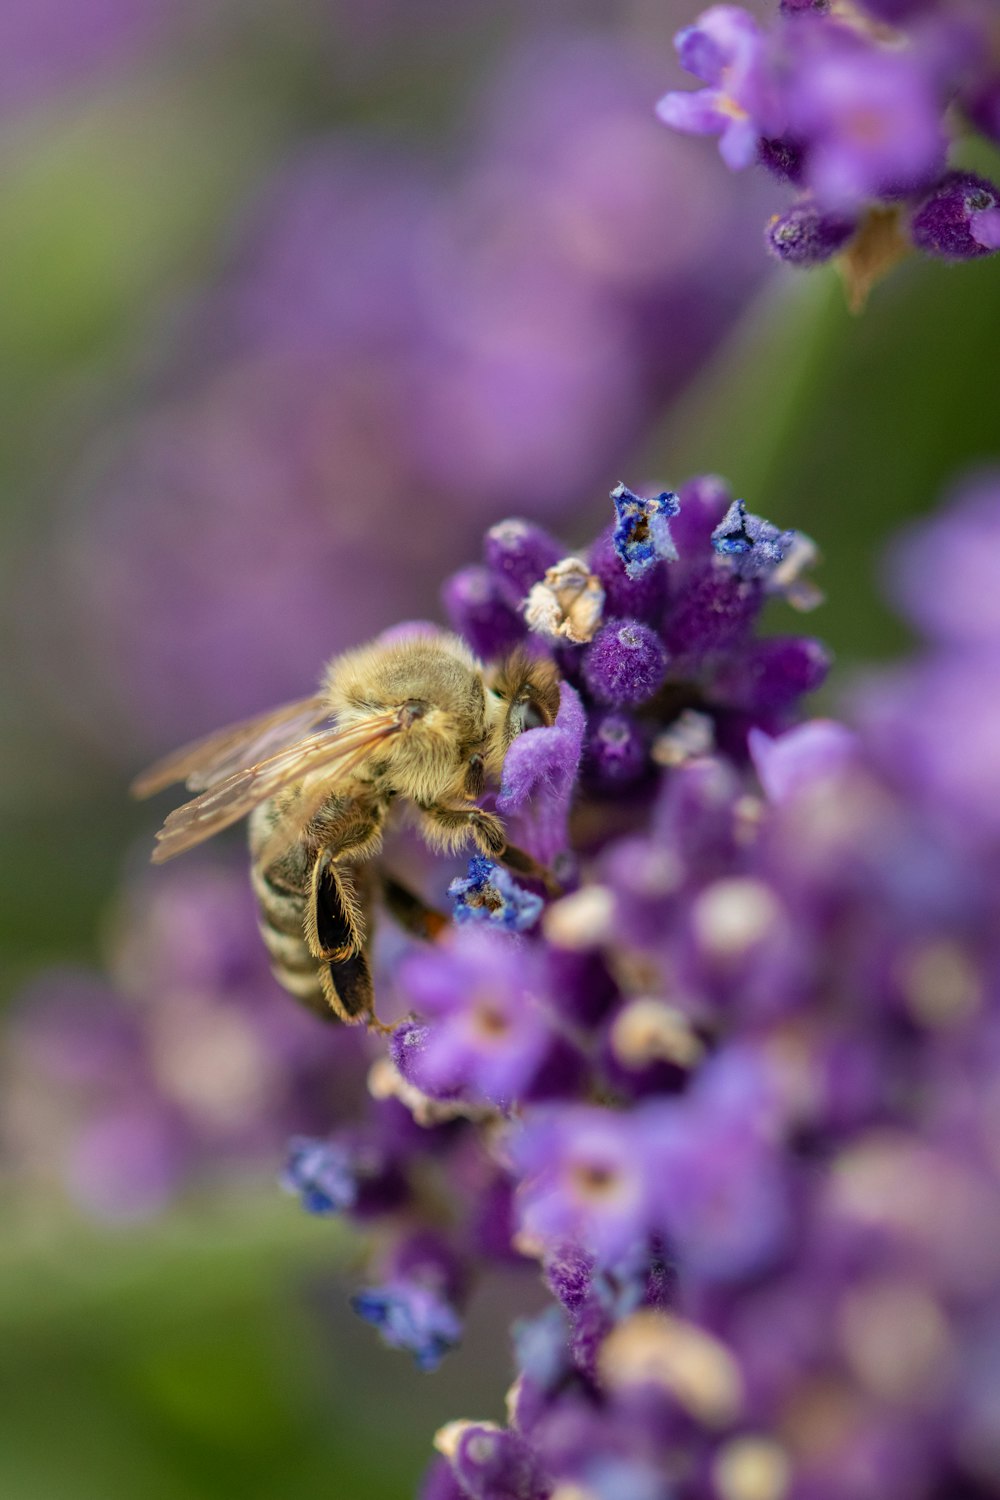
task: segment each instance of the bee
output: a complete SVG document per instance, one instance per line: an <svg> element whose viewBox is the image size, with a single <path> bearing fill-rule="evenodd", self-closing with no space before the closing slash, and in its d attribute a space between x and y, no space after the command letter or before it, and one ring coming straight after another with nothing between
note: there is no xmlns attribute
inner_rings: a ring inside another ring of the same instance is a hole
<svg viewBox="0 0 1000 1500"><path fill-rule="evenodd" d="M370 911L378 894L401 923L425 938L436 936L447 919L377 867L386 821L397 799L408 804L429 847L451 853L468 844L526 874L550 883L548 872L507 841L502 821L477 805L488 781L498 782L507 748L522 730L553 723L560 697L554 664L517 651L498 667L485 668L456 635L430 630L371 643L331 659L317 694L214 733L162 759L133 782L132 794L143 798L181 780L197 795L169 815L158 835L152 862L164 863L248 816L252 883L259 907L259 926L276 979L296 998L324 1015L378 1027L369 959Z"/></svg>

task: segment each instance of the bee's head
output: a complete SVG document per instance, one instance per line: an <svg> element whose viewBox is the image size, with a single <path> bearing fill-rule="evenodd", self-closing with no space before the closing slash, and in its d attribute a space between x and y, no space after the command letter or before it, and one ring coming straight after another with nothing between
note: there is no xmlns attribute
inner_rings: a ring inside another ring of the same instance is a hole
<svg viewBox="0 0 1000 1500"><path fill-rule="evenodd" d="M558 673L554 664L547 659L532 659L519 648L502 663L490 684L491 693L497 708L486 769L499 776L505 754L513 740L524 731L553 724L558 711L560 698Z"/></svg>

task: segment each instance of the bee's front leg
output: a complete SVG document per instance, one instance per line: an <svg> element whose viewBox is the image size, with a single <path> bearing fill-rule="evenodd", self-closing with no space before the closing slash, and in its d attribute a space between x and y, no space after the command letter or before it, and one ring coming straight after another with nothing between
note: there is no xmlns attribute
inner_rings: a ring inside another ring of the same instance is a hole
<svg viewBox="0 0 1000 1500"><path fill-rule="evenodd" d="M503 824L498 817L477 807L452 808L439 804L421 805L423 830L429 845L444 852L454 852L463 847L471 839L484 854L496 858L503 854L507 841Z"/></svg>

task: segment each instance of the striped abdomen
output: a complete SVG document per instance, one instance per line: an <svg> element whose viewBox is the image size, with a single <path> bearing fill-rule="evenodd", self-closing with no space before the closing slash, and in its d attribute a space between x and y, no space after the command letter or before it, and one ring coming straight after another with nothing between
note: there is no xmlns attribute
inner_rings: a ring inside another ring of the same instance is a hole
<svg viewBox="0 0 1000 1500"><path fill-rule="evenodd" d="M272 972L280 984L298 1000L327 1017L331 1016L330 1006L325 994L321 977L321 962L310 953L305 934L308 877L298 889L253 864L250 877L259 908L259 930L270 957Z"/></svg>

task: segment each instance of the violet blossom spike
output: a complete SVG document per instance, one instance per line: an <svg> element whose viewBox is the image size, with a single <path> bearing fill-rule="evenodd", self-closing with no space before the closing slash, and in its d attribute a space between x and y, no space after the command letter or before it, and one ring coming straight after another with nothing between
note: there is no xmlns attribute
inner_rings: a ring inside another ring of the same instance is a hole
<svg viewBox="0 0 1000 1500"><path fill-rule="evenodd" d="M658 561L674 561L678 554L670 532L669 520L678 514L680 504L674 492L662 492L655 497L645 498L634 493L620 482L610 493L618 516L613 535L615 550L631 580L639 578Z"/></svg>

